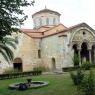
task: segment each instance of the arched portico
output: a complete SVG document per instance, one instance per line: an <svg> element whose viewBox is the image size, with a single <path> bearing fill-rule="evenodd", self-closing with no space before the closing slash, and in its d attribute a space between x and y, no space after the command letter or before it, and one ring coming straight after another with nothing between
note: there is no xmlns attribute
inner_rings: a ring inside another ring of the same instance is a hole
<svg viewBox="0 0 95 95"><path fill-rule="evenodd" d="M85 30L81 29L83 30L80 30L74 33L75 35L74 34L72 40L71 44L72 42L72 47L74 51L74 56L76 53L79 57L80 63L84 62L85 61L89 61L91 63L95 63L95 44L94 46L95 40L95 34L94 36L92 32L91 34L91 30L90 33L87 29L87 32L85 28Z"/></svg>
<svg viewBox="0 0 95 95"><path fill-rule="evenodd" d="M92 46L88 46L90 45L86 42L82 42L81 46L79 46L75 44L73 45L74 54L75 56L75 54L79 56L80 63L82 63L86 61L89 61L91 63L95 63L95 45L93 44L94 45L89 44ZM77 47L74 48L75 45ZM87 46L87 44L88 44L88 45ZM90 47L92 48L89 48Z"/></svg>

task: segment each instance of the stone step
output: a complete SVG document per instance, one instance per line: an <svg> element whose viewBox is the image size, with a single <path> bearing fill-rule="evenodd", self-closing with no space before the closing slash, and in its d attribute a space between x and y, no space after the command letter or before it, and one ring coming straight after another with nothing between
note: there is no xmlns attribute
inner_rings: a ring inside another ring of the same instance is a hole
<svg viewBox="0 0 95 95"><path fill-rule="evenodd" d="M56 73L60 73L58 74L63 73L61 69L57 69L52 72Z"/></svg>

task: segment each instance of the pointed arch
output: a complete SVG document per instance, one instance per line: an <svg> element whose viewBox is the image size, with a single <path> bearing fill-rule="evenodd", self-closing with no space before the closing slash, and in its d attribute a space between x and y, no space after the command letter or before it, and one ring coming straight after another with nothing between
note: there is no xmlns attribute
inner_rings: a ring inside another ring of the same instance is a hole
<svg viewBox="0 0 95 95"><path fill-rule="evenodd" d="M22 71L22 69L23 63L21 58L20 57L16 57L18 58L15 58L13 62L13 66L14 70L18 71Z"/></svg>
<svg viewBox="0 0 95 95"><path fill-rule="evenodd" d="M78 33L80 31L87 31L91 33L92 35L92 37L93 35L95 39L95 34L89 29L85 27L86 28L80 27L82 28L76 29L77 30L73 32L71 36L69 44L70 43L72 43L73 39L77 32Z"/></svg>

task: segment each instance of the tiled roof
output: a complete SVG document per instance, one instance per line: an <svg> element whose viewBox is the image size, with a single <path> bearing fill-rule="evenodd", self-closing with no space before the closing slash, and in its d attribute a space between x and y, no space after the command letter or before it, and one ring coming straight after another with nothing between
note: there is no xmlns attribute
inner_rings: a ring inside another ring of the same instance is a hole
<svg viewBox="0 0 95 95"><path fill-rule="evenodd" d="M28 33L31 32L40 32L36 29L20 29L20 31Z"/></svg>
<svg viewBox="0 0 95 95"><path fill-rule="evenodd" d="M68 28L61 24L55 26L47 29L47 30L42 32L38 30L41 30L39 29L20 29L21 31L31 37L36 38L41 38L49 36L54 35L59 33L68 32L68 31L81 26L85 26L90 28L90 29L94 31L92 28L85 23L82 23L75 25ZM43 28L44 28L44 27L43 26Z"/></svg>
<svg viewBox="0 0 95 95"><path fill-rule="evenodd" d="M90 27L90 26L83 22L81 23L80 23L76 25L70 27L64 30L65 32L71 30L75 28L82 27L88 27L93 31L95 31L95 30Z"/></svg>
<svg viewBox="0 0 95 95"><path fill-rule="evenodd" d="M40 38L48 35L55 34L53 33L58 32L62 30L64 26L64 30L66 27L64 25L60 24L52 27L46 26L44 26L49 28L44 29L46 28L42 27L38 29L20 29L21 31L22 32L26 34L31 37L38 38ZM61 30L57 29L54 29L59 27L62 26L62 29ZM43 30L45 31L40 31ZM41 28L42 28L42 29L41 30ZM52 33L52 31L53 31L53 32Z"/></svg>
<svg viewBox="0 0 95 95"><path fill-rule="evenodd" d="M20 31L31 37L42 37L43 36L42 32L41 32L36 29L20 29Z"/></svg>
<svg viewBox="0 0 95 95"><path fill-rule="evenodd" d="M83 22L84 23L80 23L76 25L70 27L62 30L58 32L54 33L50 35L45 35L44 37L50 36L61 33L67 32L75 28L82 27L87 27L91 29L91 30L95 32L95 30L90 27L90 26Z"/></svg>

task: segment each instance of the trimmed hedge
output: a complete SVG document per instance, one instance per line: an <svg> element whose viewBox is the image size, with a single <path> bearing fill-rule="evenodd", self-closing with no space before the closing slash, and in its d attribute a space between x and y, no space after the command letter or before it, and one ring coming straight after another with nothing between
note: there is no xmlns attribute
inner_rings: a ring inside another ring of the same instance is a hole
<svg viewBox="0 0 95 95"><path fill-rule="evenodd" d="M81 67L78 66L76 67L66 67L62 68L63 73L64 72L73 71Z"/></svg>
<svg viewBox="0 0 95 95"><path fill-rule="evenodd" d="M62 68L62 71L65 72L74 71L78 69L79 68L85 69L85 67L77 66L73 67L66 67ZM95 68L95 64L91 64L90 63L89 68ZM86 70L88 70L87 68Z"/></svg>
<svg viewBox="0 0 95 95"><path fill-rule="evenodd" d="M70 75L75 86L76 85L80 85L82 83L84 76L84 74L81 69L77 69L76 72L70 72Z"/></svg>
<svg viewBox="0 0 95 95"><path fill-rule="evenodd" d="M0 80L6 79L19 78L19 77L32 76L41 75L42 73L42 71L31 71L27 72L21 72L8 74L0 74Z"/></svg>

